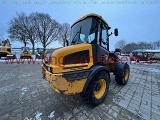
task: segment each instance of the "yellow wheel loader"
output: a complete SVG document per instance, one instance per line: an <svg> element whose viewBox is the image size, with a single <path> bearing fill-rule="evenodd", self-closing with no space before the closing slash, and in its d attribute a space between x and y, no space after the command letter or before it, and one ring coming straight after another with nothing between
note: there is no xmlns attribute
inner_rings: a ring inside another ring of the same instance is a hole
<svg viewBox="0 0 160 120"><path fill-rule="evenodd" d="M22 47L21 50L20 58L23 59L27 58L28 60L30 58L31 60L32 56L32 55L30 51L29 47Z"/></svg>
<svg viewBox="0 0 160 120"><path fill-rule="evenodd" d="M1 58L10 59L15 59L16 57L16 55L13 55L11 51L11 45L9 40L8 39L3 41L2 42L0 45L0 58L3 59Z"/></svg>
<svg viewBox="0 0 160 120"><path fill-rule="evenodd" d="M45 51L44 53L43 48L37 48L36 55L36 59L43 59L44 54L45 56Z"/></svg>
<svg viewBox="0 0 160 120"><path fill-rule="evenodd" d="M120 61L114 52L112 54L109 50L109 37L114 33L108 33L111 28L105 20L101 16L91 13L93 14L88 14L76 21L71 27L71 32L70 43L68 42L68 46L61 48L53 50L48 58L43 59L42 70L43 78L48 81L49 84L52 89L59 93L71 95L80 93L84 99L88 104L92 106L96 106L103 102L107 95L109 89L110 79L110 74L112 71L118 84L124 85L128 82L130 71L129 65L126 63L121 63ZM115 36L119 35L117 27L114 31Z"/></svg>

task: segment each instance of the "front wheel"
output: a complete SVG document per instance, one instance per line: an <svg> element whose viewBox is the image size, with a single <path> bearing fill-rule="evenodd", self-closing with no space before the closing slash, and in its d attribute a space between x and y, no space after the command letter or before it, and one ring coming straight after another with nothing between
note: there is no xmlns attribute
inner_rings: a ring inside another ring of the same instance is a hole
<svg viewBox="0 0 160 120"><path fill-rule="evenodd" d="M128 81L130 73L130 69L128 64L127 63L125 67L124 65L124 68L122 70L122 75L120 76L115 76L115 79L118 84L122 85L126 85Z"/></svg>
<svg viewBox="0 0 160 120"><path fill-rule="evenodd" d="M98 73L92 78L92 79L89 84L85 92L83 93L82 94L82 95L84 99L88 104L92 106L96 106L102 103L105 99L109 89L109 77L108 73L104 72L106 71L102 71Z"/></svg>

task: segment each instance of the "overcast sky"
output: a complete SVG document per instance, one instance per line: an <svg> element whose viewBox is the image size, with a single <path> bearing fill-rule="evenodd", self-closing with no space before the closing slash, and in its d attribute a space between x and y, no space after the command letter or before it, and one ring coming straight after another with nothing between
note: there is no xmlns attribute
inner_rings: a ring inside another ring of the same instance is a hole
<svg viewBox="0 0 160 120"><path fill-rule="evenodd" d="M127 41L128 43L131 42L137 42L142 41L151 42L155 41L160 40L160 0L1 0L0 5L0 37L6 39L7 37L8 24L11 19L16 15L16 11L18 13L23 12L27 14L27 15L31 13L32 12L36 12L47 13L54 19L61 23L67 22L67 23L71 24L76 20L85 15L89 13L96 13L102 16L108 23L111 27L110 33L112 31L113 33L114 28L118 28L119 30L119 35L118 37L112 36L110 38L110 50L114 50L114 46L117 41L122 39ZM16 42L12 42L13 47L22 47L22 44ZM61 45L57 42L53 42L49 47L58 47ZM39 46L41 45L36 45Z"/></svg>

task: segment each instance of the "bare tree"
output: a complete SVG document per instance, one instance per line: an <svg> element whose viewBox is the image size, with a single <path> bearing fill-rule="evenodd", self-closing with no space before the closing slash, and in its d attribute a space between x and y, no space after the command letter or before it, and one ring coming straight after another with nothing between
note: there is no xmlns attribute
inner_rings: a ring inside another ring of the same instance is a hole
<svg viewBox="0 0 160 120"><path fill-rule="evenodd" d="M24 25L25 25L25 21L27 18L27 17L24 13L18 14L18 12L16 17L12 17L14 18L11 20L10 19L8 34L9 32L9 37L12 38L12 41L19 41L23 43L25 47L26 45L28 42L28 41L25 28Z"/></svg>
<svg viewBox="0 0 160 120"><path fill-rule="evenodd" d="M59 41L61 45L66 46L66 41L68 41L70 36L70 29L71 29L69 24L67 23L62 23L64 24L60 25L60 34L58 36L58 41Z"/></svg>
<svg viewBox="0 0 160 120"><path fill-rule="evenodd" d="M118 48L123 50L123 47L127 44L125 40L120 40L115 44L115 48Z"/></svg>
<svg viewBox="0 0 160 120"><path fill-rule="evenodd" d="M152 43L152 47L155 49L160 49L160 40L158 40Z"/></svg>
<svg viewBox="0 0 160 120"><path fill-rule="evenodd" d="M32 51L33 55L35 53L34 49L35 51L35 43L37 42L37 38L36 31L33 20L31 15L29 15L26 19L24 25L24 26L26 33L27 38L32 45Z"/></svg>
<svg viewBox="0 0 160 120"><path fill-rule="evenodd" d="M0 41L4 40L3 34L1 32L0 35Z"/></svg>
<svg viewBox="0 0 160 120"><path fill-rule="evenodd" d="M43 48L44 52L46 48L50 43L51 43L57 39L60 29L59 27L59 23L55 20L51 19L51 18L48 14L40 13L36 13L38 12L34 13L31 14L34 26L34 27L37 31L36 32L38 38L42 44Z"/></svg>
<svg viewBox="0 0 160 120"><path fill-rule="evenodd" d="M150 43L144 42L141 42L137 43L137 48L140 49L151 49L151 47Z"/></svg>
<svg viewBox="0 0 160 120"><path fill-rule="evenodd" d="M125 52L130 53L132 51L137 49L137 44L133 42L134 43L129 43L124 46L123 49Z"/></svg>
<svg viewBox="0 0 160 120"><path fill-rule="evenodd" d="M10 22L9 30L8 31L10 35L9 36L11 39L12 37L14 42L16 40L22 42L24 45L25 46L29 43L33 44L32 45L32 51L34 54L35 45L36 39L37 41L36 30L34 26L34 23L32 21L32 17L30 16L28 16L23 13L18 14L17 12L17 17L14 17Z"/></svg>
<svg viewBox="0 0 160 120"><path fill-rule="evenodd" d="M125 52L129 53L134 50L139 49L160 49L160 40L152 42L146 43L148 42L143 42L143 41L136 43L132 42L132 43L125 44L125 41L121 40L117 42L115 46L116 48L120 48L121 49Z"/></svg>

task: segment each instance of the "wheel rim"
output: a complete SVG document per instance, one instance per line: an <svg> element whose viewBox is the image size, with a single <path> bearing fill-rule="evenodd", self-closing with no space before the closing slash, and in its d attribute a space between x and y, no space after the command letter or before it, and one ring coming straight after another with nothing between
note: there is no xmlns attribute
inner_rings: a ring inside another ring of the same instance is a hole
<svg viewBox="0 0 160 120"><path fill-rule="evenodd" d="M125 77L124 77L126 81L128 79L129 75L129 70L127 68L125 72Z"/></svg>
<svg viewBox="0 0 160 120"><path fill-rule="evenodd" d="M94 94L97 99L100 99L104 94L106 90L106 84L107 84L105 80L104 79L100 79L97 83L94 91Z"/></svg>

